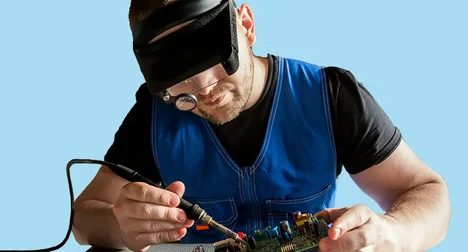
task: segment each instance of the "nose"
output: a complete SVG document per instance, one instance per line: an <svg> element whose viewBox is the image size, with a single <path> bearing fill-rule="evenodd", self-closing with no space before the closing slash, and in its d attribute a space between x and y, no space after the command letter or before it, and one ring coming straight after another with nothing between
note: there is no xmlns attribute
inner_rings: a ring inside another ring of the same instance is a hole
<svg viewBox="0 0 468 252"><path fill-rule="evenodd" d="M202 89L198 92L199 94L205 96L209 94L216 85L217 84L212 84L214 85L211 85Z"/></svg>

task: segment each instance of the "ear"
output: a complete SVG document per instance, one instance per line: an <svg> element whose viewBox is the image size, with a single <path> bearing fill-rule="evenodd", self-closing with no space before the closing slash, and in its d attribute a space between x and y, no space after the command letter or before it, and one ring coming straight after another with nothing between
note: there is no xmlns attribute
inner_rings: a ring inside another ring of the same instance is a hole
<svg viewBox="0 0 468 252"><path fill-rule="evenodd" d="M251 48L254 45L256 41L255 26L254 19L252 11L248 5L246 4L242 4L237 12L238 12L238 24L242 30Z"/></svg>

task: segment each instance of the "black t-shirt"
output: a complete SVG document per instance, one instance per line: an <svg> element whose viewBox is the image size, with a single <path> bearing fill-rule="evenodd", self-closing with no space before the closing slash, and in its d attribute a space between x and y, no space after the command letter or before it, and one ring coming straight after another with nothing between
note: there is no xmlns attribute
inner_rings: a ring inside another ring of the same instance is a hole
<svg viewBox="0 0 468 252"><path fill-rule="evenodd" d="M365 87L358 81L350 71L336 67L325 67L327 79L330 110L337 153L337 174L341 174L343 165L349 174L356 174L372 166L381 162L391 154L398 145L402 137L400 131L392 122ZM116 134L113 143L105 156L105 160L114 163L124 165L155 181L160 181L152 151L151 140L152 96L145 84L142 84L136 94L136 102L124 120ZM272 105L277 82L278 68L278 57L268 54L269 68L266 86L262 95L258 102L249 109L244 111L235 119L221 126L212 125L217 136L234 161L240 166L251 166L261 148L268 121L269 112ZM125 178L125 174L115 171L119 175Z"/></svg>

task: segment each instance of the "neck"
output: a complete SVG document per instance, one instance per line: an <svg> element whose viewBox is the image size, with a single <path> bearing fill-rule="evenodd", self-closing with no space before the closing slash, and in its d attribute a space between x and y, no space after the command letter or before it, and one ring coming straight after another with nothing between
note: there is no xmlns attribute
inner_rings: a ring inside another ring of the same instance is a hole
<svg viewBox="0 0 468 252"><path fill-rule="evenodd" d="M245 105L243 110L246 110L252 107L259 100L263 93L265 88L268 75L268 58L256 56L254 56L253 59L254 70L253 71L253 83L251 93L247 102Z"/></svg>

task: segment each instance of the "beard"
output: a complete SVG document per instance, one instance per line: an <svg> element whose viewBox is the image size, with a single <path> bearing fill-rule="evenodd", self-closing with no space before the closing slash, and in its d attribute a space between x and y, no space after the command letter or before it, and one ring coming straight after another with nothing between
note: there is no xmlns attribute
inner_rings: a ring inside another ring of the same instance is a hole
<svg viewBox="0 0 468 252"><path fill-rule="evenodd" d="M249 64L245 65L242 70L243 77L242 82L239 89L226 84L224 85L218 85L212 90L211 94L212 98L224 93L231 92L234 98L227 104L215 110L216 111L209 112L200 107L195 110L194 113L208 120L211 124L218 125L222 125L233 120L238 117L243 110L248 100L249 100L253 85L253 75L254 69L253 58L253 54L249 54Z"/></svg>

